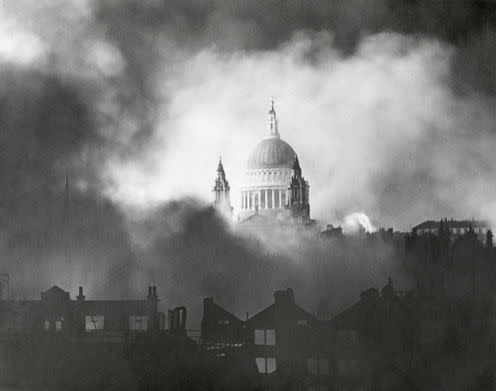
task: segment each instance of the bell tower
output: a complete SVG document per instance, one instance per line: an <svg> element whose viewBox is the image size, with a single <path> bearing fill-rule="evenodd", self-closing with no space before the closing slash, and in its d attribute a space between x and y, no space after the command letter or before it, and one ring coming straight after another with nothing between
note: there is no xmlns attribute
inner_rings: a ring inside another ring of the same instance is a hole
<svg viewBox="0 0 496 391"><path fill-rule="evenodd" d="M296 218L300 218L303 220L310 220L309 189L308 182L304 179L297 155L296 154L293 166L293 172L288 190L288 197L289 201L288 206L290 208L292 216Z"/></svg>
<svg viewBox="0 0 496 391"><path fill-rule="evenodd" d="M222 213L227 214L232 218L232 211L233 209L230 202L230 189L229 182L227 181L221 158L219 160L217 171L217 175L213 189L214 197L213 205L221 211Z"/></svg>

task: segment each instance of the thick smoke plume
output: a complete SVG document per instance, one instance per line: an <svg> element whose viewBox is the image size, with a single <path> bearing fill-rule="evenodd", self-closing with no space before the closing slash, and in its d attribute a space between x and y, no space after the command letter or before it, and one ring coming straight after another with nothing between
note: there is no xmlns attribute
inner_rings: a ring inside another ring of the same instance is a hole
<svg viewBox="0 0 496 391"><path fill-rule="evenodd" d="M275 288L292 285L310 307L322 296L332 297L334 309L356 296L357 289L377 285L396 269L387 246L380 246L367 257L359 245L332 249L315 239L302 238L292 256L267 242L265 247L231 232L206 205L209 199L218 155L222 156L232 188L234 206L239 206L237 196L249 150L263 137L269 96L275 95L282 137L297 150L305 177L311 182L312 216L324 222L343 221L348 214L363 210L375 226L385 225L405 229L425 218L478 217L494 221L495 123L494 110L496 87L494 18L495 6L486 1L307 1L119 1L63 0L33 2L22 0L1 4L0 73L3 81L0 90L2 213L1 254L5 271L11 272L15 294L33 296L53 283L74 291L78 283L89 287L89 295L137 295L151 280L168 295L167 305L179 302L198 303L200 294L224 297L235 311L264 305ZM342 274L357 282L352 293L335 276ZM69 191L64 183L69 173Z"/></svg>

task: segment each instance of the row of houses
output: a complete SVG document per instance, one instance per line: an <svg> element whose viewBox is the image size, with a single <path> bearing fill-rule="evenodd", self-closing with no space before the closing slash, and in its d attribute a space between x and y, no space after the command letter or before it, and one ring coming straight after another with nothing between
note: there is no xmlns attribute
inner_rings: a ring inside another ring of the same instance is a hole
<svg viewBox="0 0 496 391"><path fill-rule="evenodd" d="M0 385L30 388L35 387L91 389L100 388L136 389L146 385L158 387L166 383L165 370L189 361L198 349L195 343L186 337L186 308L180 307L169 310L167 316L158 309L159 300L155 286L149 286L146 298L131 300L87 300L81 286L77 295L73 300L68 292L56 286L42 292L39 300L0 300Z"/></svg>
<svg viewBox="0 0 496 391"><path fill-rule="evenodd" d="M211 359L226 363L222 370L228 372L242 368L250 374L252 389L277 390L330 390L349 391L372 390L413 390L468 389L488 371L493 375L496 356L495 330L496 322L494 298L480 299L469 298L457 299L420 297L412 291L395 291L391 278L380 292L374 288L363 291L356 303L328 320L320 319L298 306L292 289L275 292L273 303L257 314L245 320L240 319L210 298L205 299L202 326L202 346Z"/></svg>
<svg viewBox="0 0 496 391"><path fill-rule="evenodd" d="M54 287L42 293L40 300L24 301L0 300L0 384L4 386L92 389L202 389L199 384L210 384L204 389L289 390L333 390L337 391L447 389L472 384L482 370L491 370L496 354L495 331L496 327L495 304L493 297L456 299L448 298L425 298L412 291L397 291L390 279L380 291L374 288L363 291L355 303L331 318L320 317L298 306L293 289L277 290L269 306L253 316L242 319L220 305L212 297L204 298L200 337L189 338L186 327L186 308L178 307L168 312L167 316L158 310L157 288L150 286L146 298L135 300L86 300L81 288L75 300L63 289Z"/></svg>

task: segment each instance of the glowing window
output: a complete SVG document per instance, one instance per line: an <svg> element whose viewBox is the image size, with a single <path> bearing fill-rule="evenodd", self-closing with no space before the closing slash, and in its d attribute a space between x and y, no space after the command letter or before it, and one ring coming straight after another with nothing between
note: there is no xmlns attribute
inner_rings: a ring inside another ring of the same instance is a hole
<svg viewBox="0 0 496 391"><path fill-rule="evenodd" d="M148 316L136 315L129 317L129 329L133 331L146 331L148 328Z"/></svg>
<svg viewBox="0 0 496 391"><path fill-rule="evenodd" d="M261 357L260 358L256 358L256 362L257 368L259 373L269 374L275 372L277 369L277 365L276 358L271 357L267 358Z"/></svg>
<svg viewBox="0 0 496 391"><path fill-rule="evenodd" d="M274 329L268 329L264 330L262 329L259 329L255 330L255 344L258 345L272 345L272 346L276 344L276 334Z"/></svg>
<svg viewBox="0 0 496 391"><path fill-rule="evenodd" d="M87 332L91 332L101 330L105 329L104 328L104 316L102 315L93 315L89 316L85 316L85 329Z"/></svg>
<svg viewBox="0 0 496 391"><path fill-rule="evenodd" d="M55 322L55 330L58 331L62 331L63 329L63 323L64 319L63 316L58 316Z"/></svg>

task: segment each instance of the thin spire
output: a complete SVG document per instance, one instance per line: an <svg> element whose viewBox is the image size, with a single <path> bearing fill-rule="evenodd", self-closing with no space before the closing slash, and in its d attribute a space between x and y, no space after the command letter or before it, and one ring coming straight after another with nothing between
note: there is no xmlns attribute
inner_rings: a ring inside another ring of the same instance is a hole
<svg viewBox="0 0 496 391"><path fill-rule="evenodd" d="M219 160L217 171L218 173L222 173L222 175L225 175L225 173L222 162L221 156L220 155Z"/></svg>
<svg viewBox="0 0 496 391"><path fill-rule="evenodd" d="M267 132L267 137L275 137L279 138L278 125L275 108L274 107L274 100L272 96L271 99L271 107L269 111L269 122Z"/></svg>
<svg viewBox="0 0 496 391"><path fill-rule="evenodd" d="M63 219L63 220L67 225L69 218L70 220L70 193L69 176L69 172L67 169L65 177L64 202Z"/></svg>
<svg viewBox="0 0 496 391"><path fill-rule="evenodd" d="M299 162L298 156L295 153L294 158L293 171L299 175L301 175L301 168Z"/></svg>

